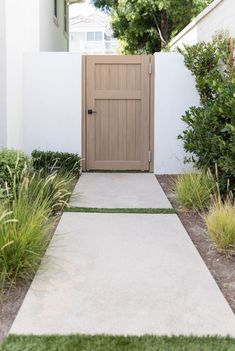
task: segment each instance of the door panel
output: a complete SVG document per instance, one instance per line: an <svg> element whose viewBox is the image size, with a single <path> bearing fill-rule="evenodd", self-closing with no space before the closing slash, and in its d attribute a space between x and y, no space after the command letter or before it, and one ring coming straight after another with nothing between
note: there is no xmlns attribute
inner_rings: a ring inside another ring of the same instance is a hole
<svg viewBox="0 0 235 351"><path fill-rule="evenodd" d="M87 154L86 152L87 164L87 169L94 170L98 169L115 170L149 170L149 152L150 98L150 78L148 68L150 61L150 56L86 56L86 99L87 103L86 110L91 109L96 113L86 115L87 136L86 140Z"/></svg>

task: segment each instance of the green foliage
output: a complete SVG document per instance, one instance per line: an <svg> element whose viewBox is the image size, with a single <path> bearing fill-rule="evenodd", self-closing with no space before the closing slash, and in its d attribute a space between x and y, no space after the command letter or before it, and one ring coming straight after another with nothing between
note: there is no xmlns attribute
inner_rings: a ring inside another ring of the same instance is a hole
<svg viewBox="0 0 235 351"><path fill-rule="evenodd" d="M11 182L13 185L9 192L6 190L5 196L2 200L0 208L0 286L5 286L14 284L19 280L30 280L34 275L49 242L51 229L54 221L50 215L56 210L60 210L66 205L71 193L70 189L72 180L71 176L62 177L56 173L43 177L38 173L31 174L26 168L21 175L14 175Z"/></svg>
<svg viewBox="0 0 235 351"><path fill-rule="evenodd" d="M141 53L151 54L160 50L166 46L167 42L187 25L191 20L194 17L204 9L213 0L125 0L120 1L116 0L93 0L95 6L111 13L112 21L112 26L115 37L121 40L124 53L136 54Z"/></svg>
<svg viewBox="0 0 235 351"><path fill-rule="evenodd" d="M220 250L233 253L235 252L235 207L233 202L229 201L223 203L220 201L218 201L213 204L208 214L204 216L208 231L208 235L217 248Z"/></svg>
<svg viewBox="0 0 235 351"><path fill-rule="evenodd" d="M228 47L228 40L222 36L220 36L214 39L212 43L200 43L191 47L187 46L182 52L185 58L186 66L191 70L194 75L196 80L196 84L201 100L201 106L190 108L181 119L186 123L186 130L178 137L184 141L184 147L189 156L186 161L193 161L196 166L200 168L208 167L214 173L216 164L218 167L218 172L220 176L220 185L223 192L226 188L227 180L230 179L231 186L235 191L235 101L234 97L235 91L235 67L227 68L229 54Z"/></svg>
<svg viewBox="0 0 235 351"><path fill-rule="evenodd" d="M235 345L235 339L227 337L196 337L192 336L188 337L182 336L177 337L175 336L170 337L164 336L143 336L139 337L135 336L130 336L126 337L122 336L111 336L97 335L91 336L79 335L73 334L75 335L59 336L18 336L10 335L0 347L0 351L61 351L69 350L70 351L234 351Z"/></svg>
<svg viewBox="0 0 235 351"><path fill-rule="evenodd" d="M216 185L214 180L209 174L203 173L186 173L178 176L176 183L174 185L174 192L177 199L182 207L192 210L201 210L208 207L211 199L211 196L215 189Z"/></svg>
<svg viewBox="0 0 235 351"><path fill-rule="evenodd" d="M81 159L78 155L78 154L59 152L47 151L38 151L36 150L32 152L33 165L34 169L39 170L43 170L47 173L54 169L59 168L61 173L66 172L70 172L75 175L77 175L80 173L81 163Z"/></svg>
<svg viewBox="0 0 235 351"><path fill-rule="evenodd" d="M10 187L14 175L18 175L17 174L22 172L25 167L30 163L28 156L24 153L19 151L8 149L4 149L0 150L0 186L4 186L5 181Z"/></svg>

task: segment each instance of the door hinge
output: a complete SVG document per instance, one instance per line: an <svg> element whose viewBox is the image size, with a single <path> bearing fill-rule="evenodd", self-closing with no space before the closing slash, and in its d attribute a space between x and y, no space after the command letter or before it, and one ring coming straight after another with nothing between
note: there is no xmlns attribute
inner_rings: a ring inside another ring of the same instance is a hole
<svg viewBox="0 0 235 351"><path fill-rule="evenodd" d="M152 153L153 152L149 151L149 164L152 160Z"/></svg>
<svg viewBox="0 0 235 351"><path fill-rule="evenodd" d="M150 76L152 73L152 64L150 62L149 67L148 69L149 71Z"/></svg>

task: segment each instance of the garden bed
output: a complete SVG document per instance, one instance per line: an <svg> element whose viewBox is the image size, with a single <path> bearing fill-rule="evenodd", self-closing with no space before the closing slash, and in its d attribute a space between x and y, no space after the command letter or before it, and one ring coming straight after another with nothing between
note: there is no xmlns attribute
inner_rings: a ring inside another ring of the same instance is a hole
<svg viewBox="0 0 235 351"><path fill-rule="evenodd" d="M18 283L16 287L14 287L7 289L0 290L0 342L6 337L11 327L20 308L31 284L31 280L30 282L23 281L25 282ZM62 215L62 212L56 214L57 218L55 219L55 223L49 237L52 237L56 229ZM75 188L75 183L74 186Z"/></svg>
<svg viewBox="0 0 235 351"><path fill-rule="evenodd" d="M165 193L172 205L177 211L179 217L190 237L218 285L235 314L235 256L231 256L220 253L216 250L211 242L207 237L205 224L199 213L180 209L172 191L172 184L177 176L167 175L160 176L156 176Z"/></svg>
<svg viewBox="0 0 235 351"><path fill-rule="evenodd" d="M80 157L76 154L34 151L32 159L25 154L16 150L2 149L0 153L0 190L2 195L0 222L0 266L1 270L0 279L0 341L6 336L10 329L32 281L60 219L64 208L68 202L78 179L80 171Z"/></svg>

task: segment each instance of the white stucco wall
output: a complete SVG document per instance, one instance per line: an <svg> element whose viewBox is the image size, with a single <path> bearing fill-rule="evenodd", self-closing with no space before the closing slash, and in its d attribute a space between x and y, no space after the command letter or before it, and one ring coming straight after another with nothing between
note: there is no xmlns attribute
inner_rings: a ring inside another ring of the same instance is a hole
<svg viewBox="0 0 235 351"><path fill-rule="evenodd" d="M184 162L185 153L183 149L183 145L181 141L176 138L182 132L185 127L184 123L181 121L181 117L189 107L199 105L199 97L195 87L195 81L190 71L185 66L183 56L178 53L157 53L155 56L155 105L154 138L154 174L176 174L188 169L193 168L189 165L185 165Z"/></svg>
<svg viewBox="0 0 235 351"><path fill-rule="evenodd" d="M54 8L54 0L39 0L40 4L40 51L68 51L68 41L65 33L64 32L64 0L59 0L58 21L57 26L53 20Z"/></svg>
<svg viewBox="0 0 235 351"><path fill-rule="evenodd" d="M22 139L22 80L23 58L23 52L30 51L35 51L39 50L39 34L38 30L39 26L39 0L26 0L22 1L16 0L6 0L6 41L7 45L6 49L7 67L6 73L7 81L7 146L14 148L21 148L23 140Z"/></svg>
<svg viewBox="0 0 235 351"><path fill-rule="evenodd" d="M27 53L24 60L24 92L23 150L30 153L35 149L82 153L82 114L81 107L82 91L81 68L81 57L79 53ZM157 53L155 57L156 66L155 85L155 125L154 136L155 140L154 149L154 173L159 174L177 174L187 169L191 169L191 165L185 165L183 161L185 155L182 142L176 138L185 127L180 118L190 106L199 105L199 97L195 87L195 82L191 72L185 68L182 55L175 53Z"/></svg>
<svg viewBox="0 0 235 351"><path fill-rule="evenodd" d="M173 49L184 46L182 44L192 45L202 41L210 41L215 34L219 31L228 31L231 36L235 37L235 0L214 0L206 9L181 32L171 41L170 46Z"/></svg>
<svg viewBox="0 0 235 351"><path fill-rule="evenodd" d="M4 124L0 134L0 138L7 147L19 149L23 148L23 132L22 128L23 122L23 107L22 103L23 99L22 91L23 87L23 54L27 52L54 51L67 51L67 40L63 32L63 0L59 1L60 7L59 11L60 17L60 22L58 27L53 20L53 0L0 0L0 15L1 37L0 41L6 43L5 54L1 55L0 62L0 74L2 72L0 89L5 90L5 97L1 92L0 105L4 105L3 101L5 100L5 110L6 114L5 133L4 132ZM4 83L4 76L6 81L4 89L2 87ZM3 106L0 110L3 111Z"/></svg>
<svg viewBox="0 0 235 351"><path fill-rule="evenodd" d="M1 0L0 3L0 147L5 147L6 145L6 43L5 22L5 0Z"/></svg>
<svg viewBox="0 0 235 351"><path fill-rule="evenodd" d="M24 63L24 106L23 113L24 117L23 130L24 132L23 137L24 139L23 150L30 153L35 149L81 153L81 56L77 53L40 53L30 54L25 54Z"/></svg>

